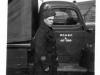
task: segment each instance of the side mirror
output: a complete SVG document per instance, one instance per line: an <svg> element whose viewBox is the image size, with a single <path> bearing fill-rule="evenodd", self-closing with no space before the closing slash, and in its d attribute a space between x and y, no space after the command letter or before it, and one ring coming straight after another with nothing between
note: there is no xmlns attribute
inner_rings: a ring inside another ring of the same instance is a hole
<svg viewBox="0 0 100 75"><path fill-rule="evenodd" d="M90 23L86 23L86 28L87 32L94 32L95 30L95 23L94 23L88 22Z"/></svg>
<svg viewBox="0 0 100 75"><path fill-rule="evenodd" d="M90 32L94 31L94 29L92 28L88 28L87 31Z"/></svg>

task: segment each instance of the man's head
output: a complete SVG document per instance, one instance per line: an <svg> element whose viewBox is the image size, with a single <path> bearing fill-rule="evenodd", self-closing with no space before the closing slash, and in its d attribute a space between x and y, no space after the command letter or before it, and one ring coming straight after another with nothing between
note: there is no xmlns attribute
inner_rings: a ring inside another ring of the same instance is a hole
<svg viewBox="0 0 100 75"><path fill-rule="evenodd" d="M52 26L54 22L54 16L56 15L54 11L47 11L43 13L44 17L44 21L49 27L53 27Z"/></svg>

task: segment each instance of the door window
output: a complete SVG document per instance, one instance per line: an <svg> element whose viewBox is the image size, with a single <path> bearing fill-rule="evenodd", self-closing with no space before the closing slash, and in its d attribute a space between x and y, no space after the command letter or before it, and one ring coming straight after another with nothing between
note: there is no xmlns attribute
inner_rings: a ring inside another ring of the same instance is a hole
<svg viewBox="0 0 100 75"><path fill-rule="evenodd" d="M71 9L61 8L58 9L57 7L57 9L53 9L56 13L55 19L54 22L55 20L54 25L77 25L79 22L78 17L75 11Z"/></svg>

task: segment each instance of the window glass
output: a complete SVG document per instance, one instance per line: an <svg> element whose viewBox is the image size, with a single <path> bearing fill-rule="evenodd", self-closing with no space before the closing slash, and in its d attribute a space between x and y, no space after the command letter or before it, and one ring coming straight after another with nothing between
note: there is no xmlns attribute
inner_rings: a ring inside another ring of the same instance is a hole
<svg viewBox="0 0 100 75"><path fill-rule="evenodd" d="M75 11L71 9L69 9L63 8L65 9L61 8L57 9L59 8L55 9L53 9L56 13L55 20L54 21L54 25L77 25L77 23L79 23L78 17Z"/></svg>

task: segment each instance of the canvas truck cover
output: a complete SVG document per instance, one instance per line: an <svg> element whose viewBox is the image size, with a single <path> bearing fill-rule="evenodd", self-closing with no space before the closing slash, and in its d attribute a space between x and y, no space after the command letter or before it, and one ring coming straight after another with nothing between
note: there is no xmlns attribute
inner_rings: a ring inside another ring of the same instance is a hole
<svg viewBox="0 0 100 75"><path fill-rule="evenodd" d="M8 5L8 18L7 33L7 43L18 42L31 40L31 33L32 21L31 23L32 19L32 15L31 8L32 8L31 4L32 6L31 1L33 0L12 0Z"/></svg>

